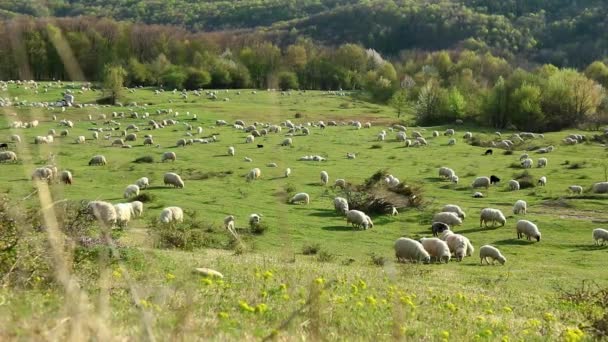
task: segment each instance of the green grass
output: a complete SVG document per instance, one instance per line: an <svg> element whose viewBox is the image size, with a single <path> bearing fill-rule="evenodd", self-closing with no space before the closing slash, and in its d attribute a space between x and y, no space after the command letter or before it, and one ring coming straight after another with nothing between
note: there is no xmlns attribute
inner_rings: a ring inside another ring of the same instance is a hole
<svg viewBox="0 0 608 342"><path fill-rule="evenodd" d="M113 337L141 338L147 325L158 339L258 339L274 332L285 339L309 339L350 340L371 339L486 340L552 340L564 338L565 330L585 323L584 309L559 300L559 288L573 288L586 278L608 286L605 268L605 248L592 246L591 230L605 224L606 196L569 196L566 187L577 183L587 189L595 182L604 180L605 148L591 143L564 147L559 140L574 131L545 134L545 139L526 143L524 147L556 145L546 168L528 170L535 179L547 175L548 186L507 192L507 181L524 170L508 167L519 160L521 146L513 155L482 156L486 148L466 145L461 138L465 129L492 141L494 129L456 127L458 144L447 146L448 137L430 138L432 131L447 127L411 128L407 131L422 130L430 145L426 147L405 148L395 141L395 132L389 132L386 142L376 142L376 134L396 118L390 108L318 92L282 96L279 92L249 91L221 93L219 98L230 97L230 101L213 101L191 95L186 102L170 91L156 96L151 89L138 89L123 102L150 103L147 109L133 109L141 114L147 111L155 121L174 116L154 114L158 108L180 112L176 119L204 128L203 136L217 134L218 142L175 148L176 140L186 137L183 123L155 131L140 131L132 149L111 148L109 140L91 140L90 124L86 114L129 112L131 107L52 109L2 108L0 142L8 141L11 134L20 134L24 142L16 149L21 161L16 164L0 164L0 187L18 208L40 207L38 196L29 196L35 189L29 178L34 167L45 165L48 154L53 153L60 169L70 169L74 175L73 186L52 185L52 199L123 201L124 188L144 175L151 179L151 202L145 203L144 217L131 222L119 241L139 255L112 266L109 307L112 314L104 321ZM401 210L398 216L374 217L374 229L355 231L333 211L333 199L340 191L320 185L319 172L328 171L331 185L337 177L358 185L379 169L386 169L404 182L423 185L424 207ZM465 222L454 230L467 236L477 249L484 244L495 244L508 259L506 266L480 267L478 255L445 265L396 264L392 247L396 238L429 236L431 215L448 203L458 204L468 213ZM66 297L60 288L41 284L22 290L0 289L0 339L38 339L44 336L66 336L72 327L61 320L71 316L62 303ZM176 205L196 213L197 219L213 226L219 246L230 240L221 227L224 216L234 215L247 247L244 254L218 249L186 251L153 249L148 226L164 207ZM351 126L312 128L310 136L294 136L294 147L280 147L285 132L257 139L255 144L244 144L246 133L227 127L213 127L216 120L279 123L288 119L296 123L355 119L374 123L371 129L354 130ZM512 205L518 198L528 201L527 219L536 222L544 236L540 244L517 240ZM91 315L98 317L99 275L95 261L73 270L92 304ZM52 128L61 131L51 115L75 121L69 135L49 145L33 145L33 139ZM479 229L478 212L485 207L499 208L508 216L505 228ZM484 192L486 198L473 199L470 184L476 176L497 174L503 181ZM60 88L38 94L11 86L4 95L30 101L59 99ZM267 229L261 236L244 234L250 213L261 213ZM186 182L182 190L162 186L162 174L176 171ZM192 274L194 267L209 267L221 271L226 277L220 282ZM438 167L449 166L461 177L457 186L437 179ZM9 120L35 118L42 122L36 129L7 129ZM306 191L312 197L309 205L286 205L287 196ZM281 323L319 290L320 297L282 328ZM90 168L87 161L95 154L106 155L108 165ZM244 176L253 167L262 169L262 179L247 183ZM296 161L300 156L315 154L327 156L327 162ZM144 134L152 134L160 148L142 146ZM122 128L133 122L143 129L148 119L120 119ZM75 94L77 102L93 101L100 93ZM164 151L175 151L177 162L160 163ZM321 254L302 255L306 246L318 246ZM133 163L138 157L153 155L155 163ZM88 138L84 146L72 143L79 134ZM235 157L226 156L228 145L237 148ZM357 152L357 159L346 159L346 152ZM198 121L189 121L186 112L198 115ZM288 179L282 176L287 166L293 171ZM279 168L265 167L273 161ZM296 121L296 111L305 115ZM530 152L535 162L540 155ZM569 168L576 162L584 167Z"/></svg>

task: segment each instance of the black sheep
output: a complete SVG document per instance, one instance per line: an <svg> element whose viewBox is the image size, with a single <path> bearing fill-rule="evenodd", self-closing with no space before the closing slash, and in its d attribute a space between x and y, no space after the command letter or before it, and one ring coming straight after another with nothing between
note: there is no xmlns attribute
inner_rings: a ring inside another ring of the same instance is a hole
<svg viewBox="0 0 608 342"><path fill-rule="evenodd" d="M263 148L264 146L265 145L259 144L257 144L257 148Z"/></svg>
<svg viewBox="0 0 608 342"><path fill-rule="evenodd" d="M492 175L491 174L490 179L491 184L495 184L499 182L500 182L500 178L496 177L498 176Z"/></svg>
<svg viewBox="0 0 608 342"><path fill-rule="evenodd" d="M446 224L442 222L433 222L431 228L433 235L433 236L437 237L439 234L444 232L445 231L450 229L449 225Z"/></svg>
<svg viewBox="0 0 608 342"><path fill-rule="evenodd" d="M484 154L485 155L491 155L493 154L493 150L492 149L488 149Z"/></svg>

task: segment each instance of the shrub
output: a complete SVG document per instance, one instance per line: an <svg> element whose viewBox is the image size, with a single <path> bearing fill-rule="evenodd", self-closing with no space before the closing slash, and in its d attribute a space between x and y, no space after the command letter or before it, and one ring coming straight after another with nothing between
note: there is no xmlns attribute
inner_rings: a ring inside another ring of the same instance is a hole
<svg viewBox="0 0 608 342"><path fill-rule="evenodd" d="M320 250L320 245L317 243L316 243L309 245L305 245L302 250L302 253L305 255L316 255Z"/></svg>
<svg viewBox="0 0 608 342"><path fill-rule="evenodd" d="M298 112L296 113L295 114L295 118L298 119L303 117L303 114L299 112Z"/></svg>
<svg viewBox="0 0 608 342"><path fill-rule="evenodd" d="M147 203L152 202L156 199L156 195L152 194L154 193L147 192L143 192L138 195L130 199L129 202L138 201L139 201L143 203Z"/></svg>
<svg viewBox="0 0 608 342"><path fill-rule="evenodd" d="M376 253L371 253L370 258L371 258L371 262L373 265L380 266L384 266L387 261L387 260L385 257L374 254Z"/></svg>
<svg viewBox="0 0 608 342"><path fill-rule="evenodd" d="M152 163L154 162L154 158L151 156L142 156L144 157L140 157L135 160L134 163Z"/></svg>
<svg viewBox="0 0 608 342"><path fill-rule="evenodd" d="M503 153L503 155L513 155L514 152L511 150L505 150Z"/></svg>
<svg viewBox="0 0 608 342"><path fill-rule="evenodd" d="M317 261L322 262L330 262L334 260L335 259L335 255L329 252L325 251L321 251L318 253L317 260Z"/></svg>
<svg viewBox="0 0 608 342"><path fill-rule="evenodd" d="M536 186L536 182L532 175L531 176L527 170L519 174L514 174L514 179L518 181L520 185L520 189L533 188Z"/></svg>
<svg viewBox="0 0 608 342"><path fill-rule="evenodd" d="M251 228L251 233L255 235L262 235L268 228L267 224L262 222L259 222L261 223L251 225L250 230Z"/></svg>
<svg viewBox="0 0 608 342"><path fill-rule="evenodd" d="M209 247L214 248L223 248L230 244L221 241L228 238L224 232L223 237L219 234L216 234L212 226L204 222L197 220L195 212L190 211L186 211L184 222L180 223L174 223L164 224L159 222L157 218L152 219L148 224L153 240L154 246L158 248L174 248L186 250Z"/></svg>

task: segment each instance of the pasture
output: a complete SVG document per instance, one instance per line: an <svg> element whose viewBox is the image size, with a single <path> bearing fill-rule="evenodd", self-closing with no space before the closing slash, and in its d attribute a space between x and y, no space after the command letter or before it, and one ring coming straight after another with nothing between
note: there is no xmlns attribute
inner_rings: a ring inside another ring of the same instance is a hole
<svg viewBox="0 0 608 342"><path fill-rule="evenodd" d="M598 307L563 301L563 291L580 287L583 279L607 288L606 247L593 245L591 230L608 225L607 196L589 193L593 183L606 180L606 150L601 144L588 142L566 147L561 141L570 133L600 134L575 130L551 133L515 146L511 156L494 147L494 155L483 156L486 147L468 145L462 137L467 130L483 142L500 141L492 129L469 126L408 127L408 137L418 129L427 140L429 146L405 147L387 127L398 122L392 109L349 96L310 91L288 95L267 91L219 91L218 100L169 92L156 94L149 88L127 93L123 103L137 102L137 106L52 109L15 106L0 108L0 142L8 142L13 134L21 135L22 144L8 144L20 161L0 164L0 188L13 208L40 208L40 201L30 177L34 168L47 165L50 154L60 170L70 170L75 177L72 185L51 184L52 200L99 200L122 203L124 188L144 176L150 178L152 201L144 203L144 216L130 222L118 239L127 256L109 266L104 273L94 259L69 270L80 283L82 308L77 316L68 303L73 299L59 286L42 283L17 291L8 286L0 289L0 339L60 339L76 329L87 336L145 339L258 340L262 338L328 340L556 340L591 340L590 319L599 315ZM331 186L338 177L359 185L379 170L385 170L403 182L422 187L423 206L401 210L398 216L373 216L374 228L357 231L333 210L333 199L342 192ZM462 261L431 265L395 263L393 243L400 236L416 238L430 235L431 216L449 203L461 206L468 216L454 231L468 237L477 251ZM149 234L154 220L166 206L180 206L209 227L210 247L186 251L154 247ZM357 129L349 125L310 127L311 135L294 134L292 147L280 146L287 130L258 138L251 144L244 143L247 133L232 127L234 120L275 124L358 120L373 127ZM262 235L246 235L244 253L235 253L229 246L230 237L222 230L223 217L234 214L237 228L244 232L250 213L261 213L267 229ZM556 146L548 155L529 152L535 166L528 170L534 180L546 175L548 185L508 192L507 182L522 172L518 157L532 147ZM63 88L50 87L48 93L10 86L1 96L29 102L59 100ZM111 120L113 111L126 113L110 139L93 140L89 128L105 127L99 113ZM479 266L478 248L486 244L497 246L507 258L505 266ZM501 209L508 221L503 228L479 228L479 212L486 207ZM540 243L516 239L515 223L523 218L536 223L543 235ZM217 137L215 142L176 147L177 140L188 137L185 123L204 129L200 137ZM56 137L52 144L34 145L34 138L54 129L60 134L59 119L74 121L67 137ZM138 138L129 149L110 146L128 124L139 126ZM478 176L498 175L502 181L483 191L485 198L473 198L472 181ZM186 184L182 190L162 185L162 177L165 172L178 172ZM195 267L208 267L222 272L226 278L220 281L191 273ZM442 166L453 168L460 179L458 185L438 178L438 169ZM178 124L157 130L145 130L149 120L175 119ZM287 204L288 197L302 191L311 196L310 205ZM87 90L75 95L77 103L93 102L101 93ZM448 146L449 136L431 137L433 129L443 133L446 128L455 128L456 145ZM528 203L528 215L514 215L511 206L521 198ZM40 120L37 128L9 128L10 122ZM109 163L104 166L87 166L90 157L102 153ZM262 169L261 179L246 183L245 176L254 167ZM162 152L175 151L177 161L161 163ZM569 185L580 185L586 190L582 196L567 193ZM297 161L304 155L322 155L327 161ZM318 245L322 254L302 255L303 248ZM319 175L324 170L330 174L329 186L321 186ZM153 134L154 146L143 146L143 135ZM151 113L149 118L129 118L130 112ZM154 163L133 163L142 156L153 156ZM548 167L536 168L538 157L548 158ZM386 141L376 141L380 130L388 130ZM87 138L85 145L74 143L79 134ZM236 156L227 156L228 146L235 146ZM217 119L227 120L228 126L216 126ZM287 166L293 171L288 178L283 176ZM515 132L501 131L504 140ZM356 153L356 159L346 159L346 153ZM157 114L157 110L170 109L172 113ZM276 162L277 169L265 166Z"/></svg>

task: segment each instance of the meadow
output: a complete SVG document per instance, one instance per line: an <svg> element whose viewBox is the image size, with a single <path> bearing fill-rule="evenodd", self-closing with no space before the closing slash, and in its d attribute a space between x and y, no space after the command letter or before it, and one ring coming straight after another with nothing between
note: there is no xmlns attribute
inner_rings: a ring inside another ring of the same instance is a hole
<svg viewBox="0 0 608 342"><path fill-rule="evenodd" d="M122 103L137 106L51 109L22 106L0 108L0 142L8 142L12 134L19 134L24 142L9 147L19 155L19 162L0 164L0 188L11 210L26 212L40 208L41 198L30 178L33 169L47 164L51 153L60 170L70 169L75 177L72 186L50 185L52 200L100 200L123 203L123 189L143 175L151 179L151 200L145 203L144 216L130 222L128 228L117 234L121 255L108 262L87 249L69 257L65 271L79 286L73 288L54 280L52 269L20 287L9 284L4 276L0 294L0 340L106 339L187 340L395 340L591 340L597 338L604 307L592 300L576 301L566 294L586 290L590 292L607 288L606 246L595 246L590 231L608 224L605 208L608 196L589 194L592 183L606 180L606 148L592 141L567 147L560 141L570 133L602 134L575 130L550 133L516 146L512 155L496 148L493 155L483 156L486 147L468 145L461 136L468 130L480 141L499 140L492 129L472 126L408 127L408 135L418 129L430 144L410 149L395 140L395 132L389 132L386 141L377 141L377 133L394 123L411 123L411 116L398 121L392 108L367 102L356 93L343 95L312 91L282 95L280 91L218 91L218 100L170 92L156 93L148 88L126 93ZM319 172L328 171L331 185L337 177L359 185L379 170L385 170L405 183L422 187L423 206L401 210L398 216L373 216L375 226L368 230L355 230L333 210L333 199L341 190L320 184ZM469 238L477 250L474 255L459 262L426 265L395 263L393 244L398 237L429 237L431 218L444 204L458 204L468 213L463 225L453 229ZM189 219L207 226L205 247L188 250L156 247L152 237L156 218L165 206L180 206L190 213ZM359 120L373 125L359 130L347 125L312 129L309 136L294 135L294 147L279 146L286 132L257 138L254 144L245 144L246 133L229 126L214 126L215 120L280 123L288 119L295 123ZM111 140L92 140L89 128L103 126L100 113L125 112L125 119L118 119L123 128L132 123L144 129L149 119L128 118L133 110L157 121L170 118L180 121L177 125L154 131L141 130L131 149L111 147ZM553 145L556 151L542 156L530 151L531 158L548 157L548 167L528 169L534 180L546 175L548 185L508 192L506 182L524 170L516 166L525 150ZM544 236L539 243L516 239L515 223L524 217L512 213L513 203L520 198L529 203L526 218L536 223ZM45 92L11 85L0 96L30 102L59 100L64 88L52 86ZM479 228L479 210L488 207L501 209L508 219L504 228ZM504 266L480 266L477 249L486 244L497 246L508 259ZM203 127L202 137L217 136L215 143L176 147L176 140L187 137L184 123ZM67 137L57 137L52 144L35 146L33 137L64 129L56 123L63 118L75 122ZM483 198L472 198L471 182L478 176L498 175L502 181L486 191ZM221 223L226 215L235 215L244 248L236 251ZM246 235L247 218L250 213L261 213L267 229L262 235ZM164 187L161 178L165 172L177 172L186 181L183 190ZM440 166L452 167L460 177L458 185L439 179L437 172ZM286 204L290 195L305 191L312 197L309 205ZM220 280L192 273L197 266L219 270L225 277ZM447 147L448 136L430 137L433 130L443 131L455 128L457 144ZM38 128L10 129L9 122L40 120ZM101 92L75 93L77 103L92 103ZM109 160L106 166L87 166L90 157L101 153ZM247 183L244 176L254 166L263 170L261 179ZM300 156L317 154L328 158L325 162L297 161ZM576 184L587 190L582 197L568 194L567 187ZM162 163L160 157L166 150L177 153L177 161ZM142 145L144 134L152 134L159 147ZM46 233L30 229L29 236L38 241L47 239ZM133 163L138 157L153 156L154 163ZM88 137L85 145L73 142L79 134ZM321 250L312 256L302 253L313 246ZM236 157L227 156L228 146L235 146ZM162 109L172 109L172 114L155 114ZM288 166L292 171L289 178L282 176ZM356 153L356 159L346 159L346 153ZM269 163L278 163L278 168L265 167ZM501 131L504 138L515 132Z"/></svg>

